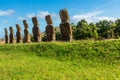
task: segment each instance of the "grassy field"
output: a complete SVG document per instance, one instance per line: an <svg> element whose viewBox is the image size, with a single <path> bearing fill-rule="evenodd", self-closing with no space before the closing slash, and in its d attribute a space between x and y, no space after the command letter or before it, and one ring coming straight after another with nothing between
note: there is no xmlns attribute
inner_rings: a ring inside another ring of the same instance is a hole
<svg viewBox="0 0 120 80"><path fill-rule="evenodd" d="M1 44L0 47L0 80L120 80L120 40L107 40L105 41L83 41L65 42L45 42L39 43L21 44Z"/></svg>

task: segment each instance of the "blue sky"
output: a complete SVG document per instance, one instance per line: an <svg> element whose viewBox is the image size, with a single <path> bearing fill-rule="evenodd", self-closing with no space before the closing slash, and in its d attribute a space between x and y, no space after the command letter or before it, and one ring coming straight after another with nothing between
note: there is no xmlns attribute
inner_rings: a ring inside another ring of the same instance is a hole
<svg viewBox="0 0 120 80"><path fill-rule="evenodd" d="M28 21L29 25L29 30L31 33L33 25L31 19L31 17L36 16L38 16L41 31L45 31L45 29L46 25L47 25L44 17L48 14L51 14L53 19L54 25L55 26L59 26L60 23L59 12L62 9L67 8L69 12L71 20L71 22L78 23L76 22L82 19L86 19L89 23L92 22L97 22L97 21L106 19L109 20L113 20L113 21L118 18L120 18L120 0L0 0L0 38L3 37L4 37L4 28L8 28L8 30L10 26L14 26L13 27L16 33L16 29L15 24L20 24L22 28L22 30L24 30L24 26L23 25L22 20L25 19ZM23 31L22 32L23 34Z"/></svg>

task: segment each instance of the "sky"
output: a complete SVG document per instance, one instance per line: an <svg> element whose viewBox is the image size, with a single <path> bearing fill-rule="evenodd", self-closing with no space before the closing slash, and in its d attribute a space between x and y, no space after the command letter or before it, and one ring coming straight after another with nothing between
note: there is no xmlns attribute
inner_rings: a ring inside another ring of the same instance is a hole
<svg viewBox="0 0 120 80"><path fill-rule="evenodd" d="M31 18L34 16L37 16L40 26L39 25L41 32L45 31L45 29L46 25L47 25L45 20L45 16L49 14L51 15L53 20L54 26L59 26L59 25L61 22L59 15L59 11L62 9L68 9L69 15L70 15L71 23L75 23L75 24L82 19L84 19L88 21L88 23L93 22L95 22L94 23L105 19L114 21L118 18L120 18L120 0L0 0L0 38L3 38L5 33L4 32L4 28L7 28L9 31L9 27L12 26L14 29L14 33L16 33L16 28L15 24L20 24L20 25L22 29L22 35L24 28L22 20L26 19L29 25L29 32L32 33L32 28L33 26Z"/></svg>

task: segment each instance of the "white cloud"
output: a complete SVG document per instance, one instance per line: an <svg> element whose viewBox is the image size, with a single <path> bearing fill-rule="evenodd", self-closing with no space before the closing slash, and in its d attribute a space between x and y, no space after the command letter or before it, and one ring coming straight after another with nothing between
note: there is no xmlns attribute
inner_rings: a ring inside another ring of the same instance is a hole
<svg viewBox="0 0 120 80"><path fill-rule="evenodd" d="M76 23L82 19L84 19L88 21L89 23L92 22L97 22L101 20L112 20L113 21L117 18L112 17L102 16L99 15L103 13L103 11L95 11L93 12L92 12L84 14L79 15L75 15L72 17L72 21Z"/></svg>
<svg viewBox="0 0 120 80"><path fill-rule="evenodd" d="M58 15L54 13L50 13L47 11L38 11L38 12L37 16L41 18L42 19L44 19L46 15L51 15L53 19L54 18L57 18L58 16Z"/></svg>
<svg viewBox="0 0 120 80"><path fill-rule="evenodd" d="M27 18L19 16L18 19L19 20L25 20Z"/></svg>
<svg viewBox="0 0 120 80"><path fill-rule="evenodd" d="M31 18L35 16L35 13L29 13L28 15L27 13L27 18Z"/></svg>
<svg viewBox="0 0 120 80"><path fill-rule="evenodd" d="M11 15L15 13L15 10L12 10L11 9L4 11L5 10L0 10L0 16L6 16Z"/></svg>
<svg viewBox="0 0 120 80"><path fill-rule="evenodd" d="M28 13L27 12L26 17L21 17L23 16L18 17L18 20L30 19L35 16L36 16L41 19L45 19L46 14L47 15L51 15L53 19L54 17L55 19L59 17L58 15L54 13L50 13L47 11L39 11L36 13Z"/></svg>
<svg viewBox="0 0 120 80"><path fill-rule="evenodd" d="M54 13L53 13L50 15L54 18L59 18L59 15L58 15Z"/></svg>
<svg viewBox="0 0 120 80"><path fill-rule="evenodd" d="M42 19L44 19L46 15L47 15L51 14L47 11L38 11L38 12L37 16L41 18Z"/></svg>
<svg viewBox="0 0 120 80"><path fill-rule="evenodd" d="M81 15L76 15L71 18L78 20L82 18L83 19L87 19L93 17L102 13L102 11L93 11L95 12L88 13Z"/></svg>
<svg viewBox="0 0 120 80"><path fill-rule="evenodd" d="M101 17L94 17L94 19L98 21L103 20L109 20L114 21L118 18L111 17L103 16Z"/></svg>
<svg viewBox="0 0 120 80"><path fill-rule="evenodd" d="M8 24L8 20L6 20L2 22L4 23L2 24Z"/></svg>

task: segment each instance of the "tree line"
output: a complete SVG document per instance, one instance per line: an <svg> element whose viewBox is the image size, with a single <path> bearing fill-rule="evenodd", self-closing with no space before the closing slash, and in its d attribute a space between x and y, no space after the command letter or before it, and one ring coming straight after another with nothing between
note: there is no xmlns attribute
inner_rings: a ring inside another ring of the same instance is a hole
<svg viewBox="0 0 120 80"><path fill-rule="evenodd" d="M118 19L115 21L102 20L96 23L89 23L85 20L83 19L79 21L78 22L77 24L71 23L72 30L73 34L73 39L78 40L92 39L96 40L109 39L118 39L120 36L120 19ZM60 27L55 27L56 36L56 40L61 40L61 34L59 28ZM44 41L46 40L45 37L44 35L43 40Z"/></svg>

